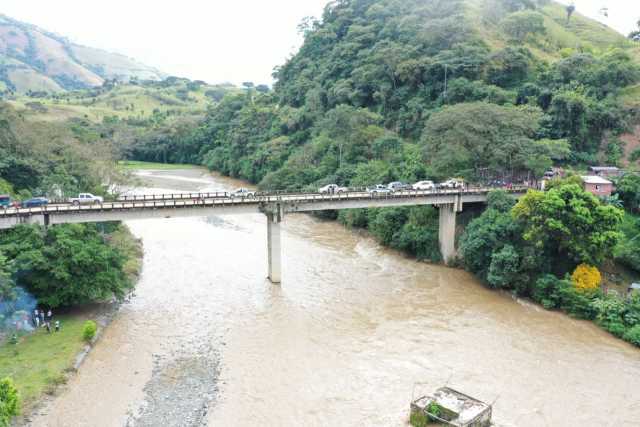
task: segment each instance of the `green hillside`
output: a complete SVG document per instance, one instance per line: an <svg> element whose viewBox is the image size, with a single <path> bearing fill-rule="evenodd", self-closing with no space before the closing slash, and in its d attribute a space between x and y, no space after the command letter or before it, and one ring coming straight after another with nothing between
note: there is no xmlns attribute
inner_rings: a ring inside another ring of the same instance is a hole
<svg viewBox="0 0 640 427"><path fill-rule="evenodd" d="M124 81L134 78L149 80L160 80L166 76L157 70L139 63L125 56L74 44L65 38L34 26L0 15L0 79L8 91L21 93L45 91L51 93L60 91L99 86L106 80L113 79Z"/></svg>
<svg viewBox="0 0 640 427"><path fill-rule="evenodd" d="M544 0L345 0L329 4L320 20L307 20L302 26L306 40L298 53L277 69L274 93L239 95L225 100L210 111L206 120L193 136L185 138L185 147L170 150L175 162L196 160L222 172L254 181L267 188L292 189L334 181L344 184L365 184L394 179L411 180L426 176L439 179L456 174L475 181L488 176L538 176L555 162L574 166L621 162L624 148L617 136L631 129L639 79L638 44L576 12L568 20L566 7ZM144 150L149 160L156 160L153 150ZM167 152L161 141L157 142L157 152Z"/></svg>
<svg viewBox="0 0 640 427"><path fill-rule="evenodd" d="M39 121L65 121L75 118L84 118L97 123L109 117L124 119L132 118L143 119L159 114L172 115L203 115L209 104L220 100L228 92L239 91L235 88L227 85L209 85L202 82L193 82L187 79L171 78L159 82L147 81L120 83L111 81L106 85L98 88L38 95L16 95L7 97L7 102L19 111L28 119Z"/></svg>

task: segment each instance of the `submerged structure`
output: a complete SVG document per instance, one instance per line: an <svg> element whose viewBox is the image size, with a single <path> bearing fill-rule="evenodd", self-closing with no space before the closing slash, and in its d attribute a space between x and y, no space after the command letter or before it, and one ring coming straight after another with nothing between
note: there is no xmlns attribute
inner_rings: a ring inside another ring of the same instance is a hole
<svg viewBox="0 0 640 427"><path fill-rule="evenodd" d="M431 396L424 396L414 400L411 404L411 412L410 421L413 426L418 427L422 427L427 425L432 422L444 424L459 427L487 427L491 425L492 410L492 406L448 387L441 387Z"/></svg>

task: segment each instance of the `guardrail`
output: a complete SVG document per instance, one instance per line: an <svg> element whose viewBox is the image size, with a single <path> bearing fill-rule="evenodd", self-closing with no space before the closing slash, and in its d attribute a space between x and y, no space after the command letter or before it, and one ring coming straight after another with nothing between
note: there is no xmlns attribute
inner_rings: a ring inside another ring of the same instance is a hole
<svg viewBox="0 0 640 427"><path fill-rule="evenodd" d="M189 193L145 194L147 195L126 195L118 197L115 201L143 201L166 200L182 200L187 199L196 200L201 199L224 198L229 197L234 198L247 197L245 196L234 196L232 192L223 192ZM367 187L351 187L346 191L331 193L307 192L303 191L296 192L292 191L258 191L252 192L255 198L273 196L294 196L333 195L368 192ZM468 187L463 189L445 188L438 188L431 190L422 190L406 189L394 191L390 193L395 195L408 193L413 194L426 191L436 193L440 192L461 191L465 193L476 191L484 192L497 189L503 189L507 191L519 192L525 189L532 188L525 186L512 186L511 188L497 187ZM386 194L380 192L377 194Z"/></svg>
<svg viewBox="0 0 640 427"><path fill-rule="evenodd" d="M138 209L205 207L284 202L314 203L323 201L340 200L391 199L425 196L452 195L470 195L485 194L494 189L489 187L474 187L465 189L403 190L392 192L382 192L374 193L361 190L350 189L350 191L332 194L279 192L257 193L253 196L236 197L225 192L197 193L180 193L153 195L138 195L136 199L128 200L124 199L100 204L81 205L63 204L50 205L32 208L16 208L0 209L0 217L19 216L27 216L36 214L61 213L70 214L87 212ZM515 186L504 190L511 193L520 193L531 188L524 186Z"/></svg>

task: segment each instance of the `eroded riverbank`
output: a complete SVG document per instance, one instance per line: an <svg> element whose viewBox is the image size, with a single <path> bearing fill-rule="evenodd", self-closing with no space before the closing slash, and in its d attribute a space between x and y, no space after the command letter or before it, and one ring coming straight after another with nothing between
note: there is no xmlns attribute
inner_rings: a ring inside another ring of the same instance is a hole
<svg viewBox="0 0 640 427"><path fill-rule="evenodd" d="M168 219L129 222L133 233L144 240L145 254L143 272L135 295L121 311L65 392L53 402L46 415L33 420L33 426L101 426L148 425L163 419L163 425L275 425L404 426L415 382L417 393L431 390L446 383L487 401L496 400L493 418L502 426L579 425L636 425L640 415L640 403L634 394L640 385L640 352L587 322L578 321L484 288L466 272L413 261L337 224L302 215L288 216L283 225L283 285L275 287L266 281L266 220L261 214L197 219ZM240 184L199 170L144 172L145 185L156 191L212 191L232 188Z"/></svg>

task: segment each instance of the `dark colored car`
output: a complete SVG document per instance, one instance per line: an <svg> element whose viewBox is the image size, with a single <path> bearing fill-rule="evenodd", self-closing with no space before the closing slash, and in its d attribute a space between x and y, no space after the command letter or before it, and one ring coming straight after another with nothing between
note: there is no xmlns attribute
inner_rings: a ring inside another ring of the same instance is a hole
<svg viewBox="0 0 640 427"><path fill-rule="evenodd" d="M48 198L42 197L35 197L24 201L22 201L21 206L23 208L28 208L46 206L49 202Z"/></svg>
<svg viewBox="0 0 640 427"><path fill-rule="evenodd" d="M9 195L0 195L0 208L6 209L10 207L11 207L12 203L11 198Z"/></svg>

